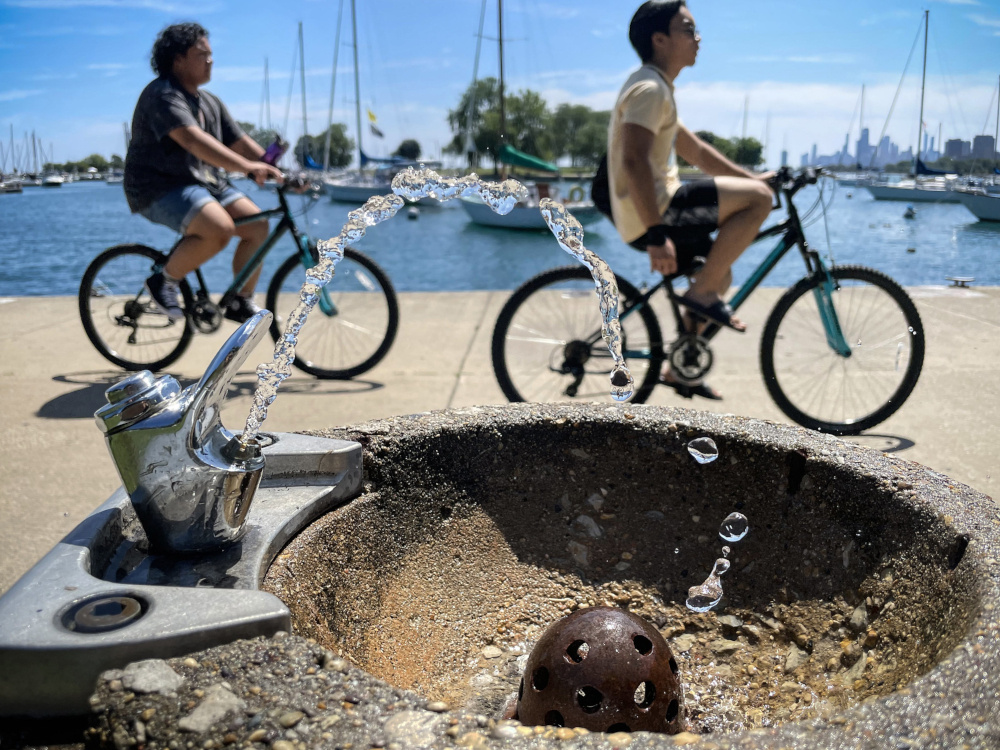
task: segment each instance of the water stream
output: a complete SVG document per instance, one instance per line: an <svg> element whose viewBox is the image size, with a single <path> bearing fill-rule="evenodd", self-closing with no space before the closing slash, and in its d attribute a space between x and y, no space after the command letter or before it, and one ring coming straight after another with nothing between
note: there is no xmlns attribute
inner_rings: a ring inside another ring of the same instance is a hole
<svg viewBox="0 0 1000 750"><path fill-rule="evenodd" d="M393 195L375 196L358 209L349 213L347 222L337 237L318 243L319 262L307 272L297 305L288 318L283 334L275 346L272 361L257 366L258 383L241 440L246 445L256 437L281 384L290 375L299 332L318 301L322 288L334 277L336 264L343 258L345 246L364 237L367 229L393 217L404 204L404 198L414 200L429 196L443 202L462 196L478 195L496 214L505 215L529 196L525 186L513 179L497 182L484 181L474 174L458 178L443 177L432 170L407 168L395 177L392 183ZM622 353L622 336L618 313L618 286L610 267L598 256L583 245L583 227L561 204L545 198L539 207L559 245L585 266L593 275L602 317L602 334L615 363L610 376L612 397L619 401L627 400L633 393L633 381Z"/></svg>

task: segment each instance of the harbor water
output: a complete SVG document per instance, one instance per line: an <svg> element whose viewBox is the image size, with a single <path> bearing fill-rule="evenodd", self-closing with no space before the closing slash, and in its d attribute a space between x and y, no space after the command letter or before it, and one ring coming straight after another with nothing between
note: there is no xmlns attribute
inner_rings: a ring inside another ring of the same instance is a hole
<svg viewBox="0 0 1000 750"><path fill-rule="evenodd" d="M959 204L919 204L915 219L904 219L905 203L874 201L864 188L838 188L831 197L827 186L829 243L820 211L805 232L810 243L823 254L831 253L838 264L863 263L887 273L905 286L946 284L946 276L972 276L977 284L1000 285L1000 224L980 222ZM177 239L173 232L129 213L120 185L80 182L53 189L29 188L21 194L0 195L0 296L76 295L85 266L102 250L115 244L138 243L166 250ZM569 261L548 231L526 232L482 227L471 223L456 200L441 206L420 207L417 220L398 219L378 226L356 245L384 267L398 291L452 291L513 289L538 272ZM622 244L610 223L603 219L585 227L587 246L606 260L615 272L637 285L653 280L644 255ZM336 235L353 206L321 198L311 205L298 195L290 200L300 211L299 226L322 240ZM767 286L788 286L804 274L803 263L793 250L764 281ZM211 291L221 292L231 280L231 248L208 263L205 268ZM734 280L738 285L770 250L772 241L752 246L734 266ZM272 251L265 264L264 281L293 250L289 236ZM276 205L275 194L242 180L237 183L261 208ZM808 188L795 199L802 212L817 198L816 188ZM783 213L775 212L771 220L779 220Z"/></svg>

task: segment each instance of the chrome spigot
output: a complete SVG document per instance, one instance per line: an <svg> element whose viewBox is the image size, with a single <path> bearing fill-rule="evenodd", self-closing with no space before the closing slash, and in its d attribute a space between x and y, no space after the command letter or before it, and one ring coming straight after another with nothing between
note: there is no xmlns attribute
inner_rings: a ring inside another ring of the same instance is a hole
<svg viewBox="0 0 1000 750"><path fill-rule="evenodd" d="M255 440L244 446L238 437L224 428L220 419L221 402L236 372L266 333L273 316L262 310L241 326L223 345L199 382L183 390L171 375L156 378L148 371L138 372L106 390L108 404L94 413L124 487L153 548L166 552L196 552L216 549L239 539L245 531L244 523L263 471L264 461L259 444Z"/></svg>

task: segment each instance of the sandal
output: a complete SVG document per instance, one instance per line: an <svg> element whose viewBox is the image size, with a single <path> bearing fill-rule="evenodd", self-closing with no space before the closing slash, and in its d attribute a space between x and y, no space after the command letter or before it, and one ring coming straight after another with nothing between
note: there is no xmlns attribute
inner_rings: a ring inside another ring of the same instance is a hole
<svg viewBox="0 0 1000 750"><path fill-rule="evenodd" d="M686 295L678 298L678 303L684 306L694 315L714 324L727 327L737 332L744 333L746 329L737 327L733 322L733 310L726 302L719 300L707 305L696 301Z"/></svg>
<svg viewBox="0 0 1000 750"><path fill-rule="evenodd" d="M692 385L688 385L680 382L669 380L662 375L659 378L659 383L675 390L681 396L688 399L698 396L711 400L723 400L722 395L717 391L703 383Z"/></svg>

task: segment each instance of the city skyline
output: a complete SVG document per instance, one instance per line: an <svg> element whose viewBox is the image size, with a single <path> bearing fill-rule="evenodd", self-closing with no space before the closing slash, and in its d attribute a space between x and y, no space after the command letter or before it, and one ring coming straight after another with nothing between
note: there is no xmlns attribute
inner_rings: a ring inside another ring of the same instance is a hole
<svg viewBox="0 0 1000 750"><path fill-rule="evenodd" d="M301 0L279 6L258 1L213 0L198 6L177 0L0 0L0 63L6 74L0 89L0 138L7 145L12 125L16 143L35 130L56 162L124 152L122 122L130 122L137 95L152 77L147 60L155 33L168 23L195 18L209 29L217 63L208 89L222 98L239 120L261 123L264 57L269 58L272 121L293 141L302 134L299 72L294 66L298 20L304 23L308 130L319 134L326 126L338 2ZM745 132L765 143L767 163L777 165L782 150L801 155L817 143L822 153L835 153L858 139L858 104L862 85L866 85L865 124L873 135L881 133L905 63L918 35L923 10L910 0L884 0L875 10L861 0L846 0L837 8L764 0L751 8L734 0L690 1L703 40L697 64L680 75L676 89L681 117L689 127L732 138ZM358 1L359 62L362 106L376 113L383 140L364 134L366 149L383 156L408 137L420 141L426 157L435 157L452 136L445 119L472 79L480 0L431 0L417 4L400 0ZM609 110L623 81L639 62L627 42L627 25L633 9L589 0L572 2L505 1L506 74L509 90L534 89L553 107L568 102ZM927 0L932 16L924 119L936 140L942 122L942 141L993 132L1000 47L1000 12L987 0ZM913 145L920 106L920 51L915 52L887 132L898 138L902 150ZM349 16L345 6L333 120L346 123L354 138L353 70ZM478 76L497 76L495 4L489 0Z"/></svg>

